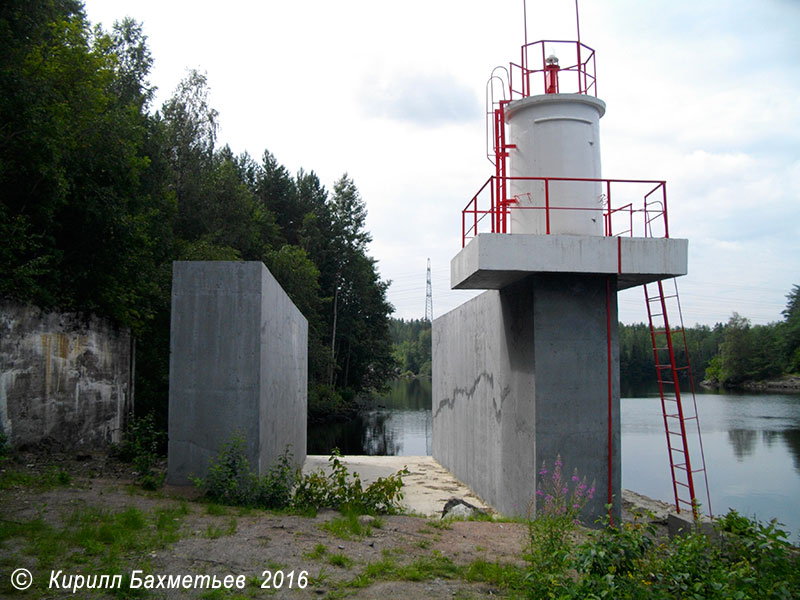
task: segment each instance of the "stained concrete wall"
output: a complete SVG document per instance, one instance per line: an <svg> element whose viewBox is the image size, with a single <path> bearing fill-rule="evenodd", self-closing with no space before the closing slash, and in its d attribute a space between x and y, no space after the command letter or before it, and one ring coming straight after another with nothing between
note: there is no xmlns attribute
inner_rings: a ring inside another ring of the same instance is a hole
<svg viewBox="0 0 800 600"><path fill-rule="evenodd" d="M296 467L302 466L306 453L307 376L307 321L261 262L176 262L173 267L169 409L169 444L168 479L170 483L186 484L191 476L205 477L209 462L234 435L241 435L246 441L247 453L252 466L263 475L289 444Z"/></svg>
<svg viewBox="0 0 800 600"><path fill-rule="evenodd" d="M34 306L4 300L0 305L0 426L14 448L22 448L44 444L60 449L87 448L120 441L125 418L133 410L132 359L132 341L128 330L118 328L108 321L89 315L56 311L44 311Z"/></svg>
<svg viewBox="0 0 800 600"><path fill-rule="evenodd" d="M596 486L595 496L582 517L589 524L605 511L609 484L608 353L607 321L611 323L611 490L614 497L613 515L619 518L621 497L617 312L614 276L551 274L530 276L499 291L488 291L433 322L433 456L504 515L526 515L535 495L539 470L544 460L549 471L560 454L567 477L575 470ZM607 313L606 292L607 280L612 291Z"/></svg>

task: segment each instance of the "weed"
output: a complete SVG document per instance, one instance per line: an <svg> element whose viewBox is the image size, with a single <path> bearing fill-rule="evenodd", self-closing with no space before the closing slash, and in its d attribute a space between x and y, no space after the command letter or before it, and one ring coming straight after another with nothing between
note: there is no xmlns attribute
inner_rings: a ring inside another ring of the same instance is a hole
<svg viewBox="0 0 800 600"><path fill-rule="evenodd" d="M354 560L348 557L342 553L336 553L328 556L328 562L333 566L344 568L350 568L354 564Z"/></svg>
<svg viewBox="0 0 800 600"><path fill-rule="evenodd" d="M359 519L359 514L356 512L349 512L325 522L321 524L321 528L335 536L342 539L349 540L371 535L372 523L363 524Z"/></svg>
<svg viewBox="0 0 800 600"><path fill-rule="evenodd" d="M429 527L442 530L448 530L452 529L452 523L453 519L431 519L425 524Z"/></svg>
<svg viewBox="0 0 800 600"><path fill-rule="evenodd" d="M310 559L316 560L320 559L326 555L327 551L327 547L322 543L318 543L311 552L304 554L304 556Z"/></svg>
<svg viewBox="0 0 800 600"><path fill-rule="evenodd" d="M0 472L0 489L8 489L16 487L22 487L31 488L41 491L61 486L65 486L70 484L72 480L71 475L65 470L55 467L51 467L47 471L40 473L33 473L11 469L6 469Z"/></svg>
<svg viewBox="0 0 800 600"><path fill-rule="evenodd" d="M482 559L477 559L464 568L463 577L468 581L480 581L492 584L502 588L511 589L520 589L524 587L525 578L526 574L525 569L516 565L503 564L498 562L488 562Z"/></svg>
<svg viewBox="0 0 800 600"><path fill-rule="evenodd" d="M129 416L122 443L112 447L112 452L120 461L132 463L136 472L136 481L143 488L147 490L156 490L163 484L164 474L156 472L154 468L158 461L161 448L165 442L166 436L165 432L156 429L154 415L151 413L143 417L138 418L132 415Z"/></svg>
<svg viewBox="0 0 800 600"><path fill-rule="evenodd" d="M0 465L7 459L10 447L7 436L1 426L0 429Z"/></svg>
<svg viewBox="0 0 800 600"><path fill-rule="evenodd" d="M208 524L206 530L206 537L210 539L216 539L225 536L230 536L236 533L238 524L236 518L231 517L226 526L222 527L215 524Z"/></svg>
<svg viewBox="0 0 800 600"><path fill-rule="evenodd" d="M341 455L336 449L330 458L331 472L328 476L321 470L298 477L298 473L291 467L292 459L288 447L264 476L260 478L252 469L245 450L245 440L238 435L223 446L217 458L212 461L205 479L195 479L194 484L203 489L206 498L221 504L278 509L289 508L312 516L319 508L333 508L348 513L370 514L399 512L402 496L402 477L409 473L405 468L386 478L381 478L364 488L357 473L350 473L341 461ZM376 521L374 527L381 527L380 523Z"/></svg>
<svg viewBox="0 0 800 600"><path fill-rule="evenodd" d="M206 514L214 516L222 516L228 514L228 510L225 506L212 502L206 505Z"/></svg>
<svg viewBox="0 0 800 600"><path fill-rule="evenodd" d="M216 459L212 461L205 479L196 479L195 484L203 489L207 498L217 503L238 506L257 506L263 508L286 508L290 504L295 473L291 466L291 454L288 447L264 476L260 478L252 468L246 454L244 438L237 434L232 440L224 445Z"/></svg>
<svg viewBox="0 0 800 600"><path fill-rule="evenodd" d="M350 473L341 460L341 453L335 448L329 459L331 471L328 476L321 470L304 475L299 482L294 494L294 504L296 508L311 507L318 508L329 507L345 512L374 513L394 513L399 511L402 498L402 477L409 472L405 468L385 478L379 478L364 489L358 473Z"/></svg>

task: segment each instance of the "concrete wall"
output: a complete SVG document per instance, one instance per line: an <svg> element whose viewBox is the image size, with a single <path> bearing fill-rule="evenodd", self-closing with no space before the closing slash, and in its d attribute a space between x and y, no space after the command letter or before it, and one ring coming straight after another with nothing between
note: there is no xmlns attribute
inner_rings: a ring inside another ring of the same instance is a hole
<svg viewBox="0 0 800 600"><path fill-rule="evenodd" d="M609 481L608 458L608 384L607 317L611 324L611 358L612 408L611 429L611 487L615 500L615 519L620 513L619 370L615 281L610 277L611 298L610 313L606 309L606 276L534 275L498 291L488 291L433 322L433 456L504 515L526 515L536 490L538 472L544 460L549 470L560 454L567 477L575 469L597 488L594 500L589 505L583 519L590 523L605 512Z"/></svg>
<svg viewBox="0 0 800 600"><path fill-rule="evenodd" d="M252 466L263 474L289 444L296 465L301 467L306 455L307 370L307 321L261 262L175 262L173 268L169 410L169 456L168 479L170 483L185 484L190 476L203 477L210 461L233 435L240 434L246 440L248 456Z"/></svg>
<svg viewBox="0 0 800 600"><path fill-rule="evenodd" d="M132 344L129 332L95 316L55 311L43 311L34 306L7 301L0 303L0 425L13 447L21 448L43 444L62 449L99 446L120 440L125 418L132 409Z"/></svg>

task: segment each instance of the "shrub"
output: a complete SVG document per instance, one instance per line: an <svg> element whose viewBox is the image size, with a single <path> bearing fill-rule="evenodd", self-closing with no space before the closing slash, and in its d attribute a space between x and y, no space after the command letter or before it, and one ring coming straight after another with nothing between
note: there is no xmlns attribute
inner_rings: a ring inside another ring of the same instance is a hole
<svg viewBox="0 0 800 600"><path fill-rule="evenodd" d="M405 468L385 478L379 478L364 489L358 473L350 473L341 460L341 453L335 448L329 459L331 472L327 475L321 470L304 475L300 480L294 494L294 506L301 510L325 508L333 508L344 512L367 513L391 513L399 511L402 498L402 476L407 475L409 471Z"/></svg>
<svg viewBox="0 0 800 600"><path fill-rule="evenodd" d="M653 528L635 521L593 532L591 539L577 549L573 563L578 580L569 588L573 596L595 598L747 598L791 598L800 596L800 572L796 550L791 547L774 521L767 524L745 518L733 511L717 520L720 538L712 538L697 530L657 544Z"/></svg>
<svg viewBox="0 0 800 600"><path fill-rule="evenodd" d="M202 488L207 498L220 504L257 507L274 509L293 508L300 511L313 511L323 508L332 508L357 514L370 513L389 513L399 511L401 498L402 476L408 474L406 468L386 478L381 478L364 488L357 473L350 473L340 460L341 455L336 449L329 459L332 471L328 476L321 470L300 476L291 466L291 454L288 447L264 476L260 478L251 467L245 451L245 440L240 436L235 436L232 440L224 445L216 459L212 461L205 479L195 479L193 483Z"/></svg>
<svg viewBox="0 0 800 600"><path fill-rule="evenodd" d="M205 479L198 479L194 482L203 489L206 497L215 502L222 504L238 506L256 506L264 508L284 508L290 505L295 474L291 464L291 454L288 447L264 476L260 477L252 468L245 452L245 440L239 435L235 435L232 440L223 446L217 458L211 462Z"/></svg>
<svg viewBox="0 0 800 600"><path fill-rule="evenodd" d="M136 472L136 480L143 488L151 490L157 489L163 481L164 475L155 471L155 467L159 459L159 451L166 437L165 433L157 429L155 424L154 415L151 413L139 419L132 415L129 416L122 443L112 447L112 452L119 460L133 464Z"/></svg>
<svg viewBox="0 0 800 600"><path fill-rule="evenodd" d="M9 451L9 445L7 437L5 433L1 427L0 429L0 465L7 458Z"/></svg>

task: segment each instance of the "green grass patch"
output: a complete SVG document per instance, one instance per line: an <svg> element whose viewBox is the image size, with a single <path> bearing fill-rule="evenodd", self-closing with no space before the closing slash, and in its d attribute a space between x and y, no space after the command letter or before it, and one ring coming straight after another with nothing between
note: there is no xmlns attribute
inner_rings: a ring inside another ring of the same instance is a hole
<svg viewBox="0 0 800 600"><path fill-rule="evenodd" d="M321 524L320 527L324 530L341 539L347 540L360 539L371 534L372 526L374 525L374 521L367 524L362 524L357 513L348 513L333 518Z"/></svg>
<svg viewBox="0 0 800 600"><path fill-rule="evenodd" d="M21 487L33 489L37 491L42 491L72 484L72 476L66 471L57 467L51 467L47 471L40 473L33 473L22 470L7 468L0 472L0 489L8 489Z"/></svg>
<svg viewBox="0 0 800 600"><path fill-rule="evenodd" d="M178 539L183 518L190 511L184 502L177 506L145 512L135 507L114 511L99 507L85 506L77 508L63 518L63 524L58 526L47 523L41 516L24 521L0 521L0 547L18 564L25 564L35 558L37 570L46 571L51 569L78 570L85 574L125 573L132 557L139 557L136 568L147 569L147 562L140 559L149 552L163 548ZM33 592L45 594L48 579L40 576L34 578ZM0 597L5 597L13 592L8 578L0 578ZM130 595L137 591L124 589L115 591Z"/></svg>
<svg viewBox="0 0 800 600"><path fill-rule="evenodd" d="M319 543L315 545L313 550L309 552L304 554L304 558L305 557L312 560L318 560L322 558L327 554L327 548L323 543Z"/></svg>
<svg viewBox="0 0 800 600"><path fill-rule="evenodd" d="M340 552L335 554L329 554L327 558L328 563L334 566L344 568L349 568L355 564L355 561L344 554Z"/></svg>
<svg viewBox="0 0 800 600"><path fill-rule="evenodd" d="M209 524L206 529L205 536L210 539L216 539L223 537L234 535L237 532L238 522L235 517L231 517L225 525Z"/></svg>

